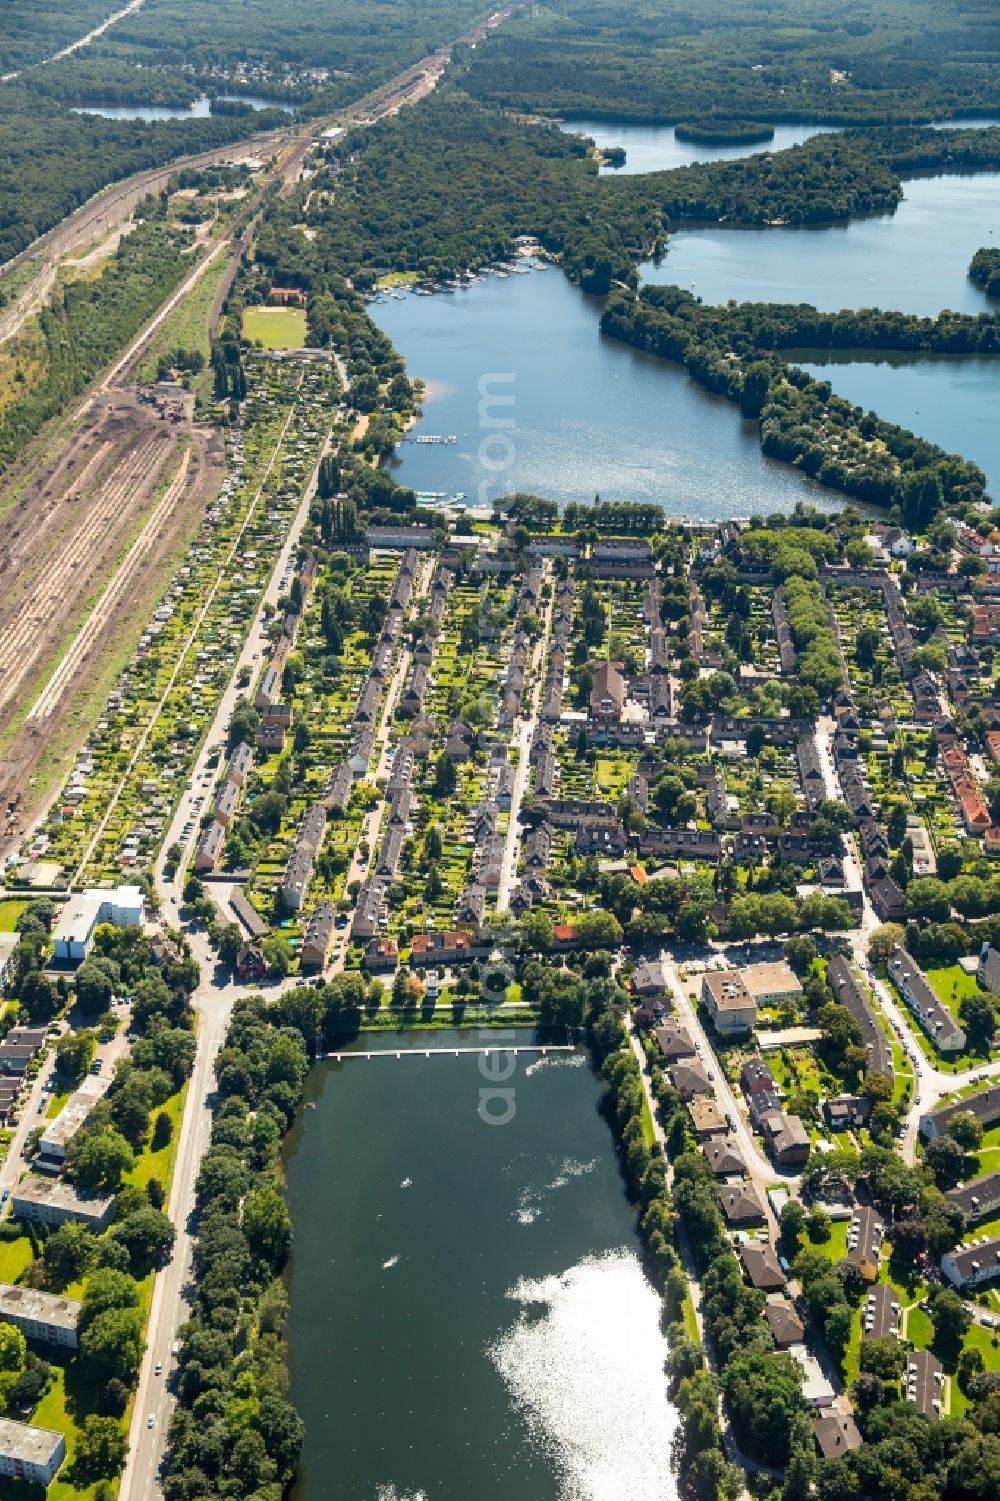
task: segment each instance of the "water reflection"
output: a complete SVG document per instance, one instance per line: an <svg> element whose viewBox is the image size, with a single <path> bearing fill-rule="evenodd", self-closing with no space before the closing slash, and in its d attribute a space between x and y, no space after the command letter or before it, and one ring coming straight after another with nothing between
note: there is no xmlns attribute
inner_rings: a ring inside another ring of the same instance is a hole
<svg viewBox="0 0 1000 1501"><path fill-rule="evenodd" d="M668 1349L658 1326L658 1301L633 1253L624 1250L584 1260L561 1275L520 1280L508 1294L522 1309L516 1322L489 1351L538 1446L547 1454L559 1479L559 1501L674 1501L677 1483L665 1464L676 1425L676 1414L665 1404L663 1368Z"/></svg>

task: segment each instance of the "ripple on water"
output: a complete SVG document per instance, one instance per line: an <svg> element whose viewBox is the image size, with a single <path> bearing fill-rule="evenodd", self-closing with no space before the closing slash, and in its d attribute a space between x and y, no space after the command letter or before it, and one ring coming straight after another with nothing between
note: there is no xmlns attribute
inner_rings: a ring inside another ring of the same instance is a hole
<svg viewBox="0 0 1000 1501"><path fill-rule="evenodd" d="M559 1479L559 1501L676 1501L677 1487L667 1462L677 1418L666 1400L663 1368L668 1348L659 1326L659 1297L646 1279L635 1254L624 1250L586 1259L562 1274L536 1280L522 1279L507 1293L522 1309L516 1324L487 1351Z"/></svg>

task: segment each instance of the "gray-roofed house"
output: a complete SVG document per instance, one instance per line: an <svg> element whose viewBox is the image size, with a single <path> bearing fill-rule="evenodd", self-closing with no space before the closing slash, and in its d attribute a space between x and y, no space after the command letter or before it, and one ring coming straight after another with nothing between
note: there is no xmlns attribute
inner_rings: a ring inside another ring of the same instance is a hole
<svg viewBox="0 0 1000 1501"><path fill-rule="evenodd" d="M940 1419L942 1415L942 1392L944 1375L942 1363L930 1351L920 1350L909 1353L907 1357L903 1389L904 1397L915 1404L920 1412L933 1419Z"/></svg>
<svg viewBox="0 0 1000 1501"><path fill-rule="evenodd" d="M712 1139L702 1144L702 1152L716 1177L726 1177L741 1176L745 1174L746 1166L735 1137L730 1134L725 1137Z"/></svg>
<svg viewBox="0 0 1000 1501"><path fill-rule="evenodd" d="M791 1302L784 1296L776 1296L767 1299L763 1312L764 1317L770 1328L776 1345L780 1349L786 1349L790 1346L802 1342L804 1335L804 1326Z"/></svg>
<svg viewBox="0 0 1000 1501"><path fill-rule="evenodd" d="M742 1182L738 1184L727 1184L720 1187L717 1191L718 1200L723 1214L727 1222L732 1225L758 1224L764 1222L766 1217L763 1203L754 1185L748 1182Z"/></svg>
<svg viewBox="0 0 1000 1501"><path fill-rule="evenodd" d="M787 1279L780 1265L777 1254L770 1244L755 1242L745 1242L739 1246L739 1256L747 1275L754 1287L767 1291L782 1289L786 1285ZM737 1222L744 1223L745 1219Z"/></svg>

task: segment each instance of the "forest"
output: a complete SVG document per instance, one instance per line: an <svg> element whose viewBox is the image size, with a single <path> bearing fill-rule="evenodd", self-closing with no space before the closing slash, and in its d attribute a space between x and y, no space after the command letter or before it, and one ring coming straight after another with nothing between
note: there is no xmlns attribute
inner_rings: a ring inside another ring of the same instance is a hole
<svg viewBox="0 0 1000 1501"><path fill-rule="evenodd" d="M626 6L611 0L549 0L516 16L465 59L463 87L486 103L567 117L707 123L714 119L776 122L813 121L847 125L937 119L987 112L1000 108L1000 31L996 9L985 0L889 0L875 8L864 0L777 0L765 6L746 0L638 0Z"/></svg>
<svg viewBox="0 0 1000 1501"><path fill-rule="evenodd" d="M0 264L12 258L110 182L166 164L181 155L204 151L246 138L248 128L245 118L220 116L146 124L76 114L49 101L42 110L32 93L20 83L0 87ZM266 111L254 117L254 125L264 130L287 120L283 112Z"/></svg>
<svg viewBox="0 0 1000 1501"><path fill-rule="evenodd" d="M634 176L599 176L579 137L485 108L446 83L404 115L346 135L327 151L327 168L277 206L261 237L264 251L282 271L279 279L318 288L329 275L351 276L356 286L370 285L380 272L413 270L437 281L510 254L515 236L534 233L584 290L603 294L615 284L636 285L638 261L662 251L671 225L721 219L735 223L817 223L895 209L903 194L902 172L1000 165L1000 130L934 131L909 127L820 135L785 151ZM293 233L296 223L317 231L311 243Z"/></svg>
<svg viewBox="0 0 1000 1501"><path fill-rule="evenodd" d="M981 248L973 255L969 268L969 276L973 283L984 290L989 296L1000 298L1000 248Z"/></svg>

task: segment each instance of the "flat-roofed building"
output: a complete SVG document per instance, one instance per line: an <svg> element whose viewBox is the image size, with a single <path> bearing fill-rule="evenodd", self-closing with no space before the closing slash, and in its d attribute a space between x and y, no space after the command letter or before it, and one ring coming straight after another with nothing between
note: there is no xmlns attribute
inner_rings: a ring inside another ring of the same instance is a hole
<svg viewBox="0 0 1000 1501"><path fill-rule="evenodd" d="M98 1088L79 1089L69 1097L56 1117L45 1128L39 1140L39 1150L42 1156L60 1162L65 1161L68 1145L82 1126L110 1083L88 1078L87 1084L98 1084Z"/></svg>
<svg viewBox="0 0 1000 1501"><path fill-rule="evenodd" d="M0 1417L0 1475L26 1480L47 1487L55 1476L65 1456L65 1439L63 1433Z"/></svg>
<svg viewBox="0 0 1000 1501"><path fill-rule="evenodd" d="M12 1212L14 1217L45 1224L60 1225L73 1220L94 1229L104 1229L110 1221L115 1203L114 1195L85 1194L63 1179L51 1179L29 1176L16 1186L12 1195Z"/></svg>
<svg viewBox="0 0 1000 1501"><path fill-rule="evenodd" d="M144 913L144 894L138 886L122 886L108 889L91 889L69 897L53 929L54 959L80 963L88 953L96 927L102 924L111 924L120 928L141 926Z"/></svg>
<svg viewBox="0 0 1000 1501"><path fill-rule="evenodd" d="M0 1283L0 1321L14 1325L28 1338L72 1349L77 1348L77 1328L81 1306L78 1300L28 1287Z"/></svg>
<svg viewBox="0 0 1000 1501"><path fill-rule="evenodd" d="M760 963L743 968L739 973L756 1006L779 1005L789 1000L798 1000L802 994L801 984L788 965L783 962L771 963Z"/></svg>
<svg viewBox="0 0 1000 1501"><path fill-rule="evenodd" d="M808 1408L829 1408L833 1406L836 1395L833 1387L825 1375L817 1359L804 1344L789 1347L789 1352L798 1363L803 1373L802 1396Z"/></svg>
<svg viewBox="0 0 1000 1501"><path fill-rule="evenodd" d="M756 1003L747 988L739 971L731 969L719 971L709 971L703 976L701 998L717 1031L724 1036L747 1034L752 1031L756 1020Z"/></svg>
<svg viewBox="0 0 1000 1501"><path fill-rule="evenodd" d="M694 1130L699 1139L725 1131L726 1122L715 1100L710 1096L700 1095L692 1098L686 1103Z"/></svg>

